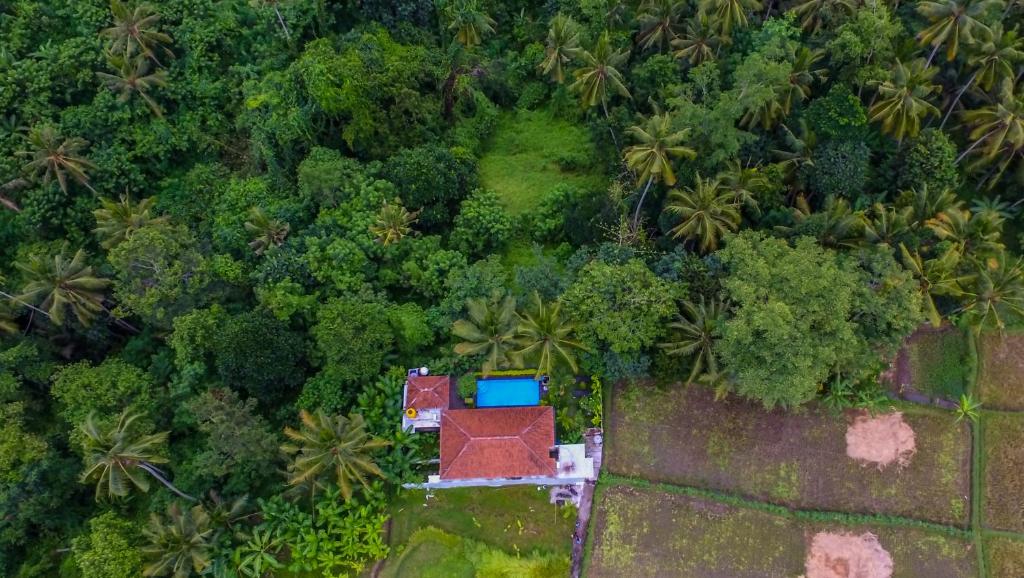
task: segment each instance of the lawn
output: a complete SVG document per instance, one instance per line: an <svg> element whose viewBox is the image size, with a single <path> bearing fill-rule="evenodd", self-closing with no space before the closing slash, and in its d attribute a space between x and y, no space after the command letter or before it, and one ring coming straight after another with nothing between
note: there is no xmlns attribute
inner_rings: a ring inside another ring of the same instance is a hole
<svg viewBox="0 0 1024 578"><path fill-rule="evenodd" d="M765 411L762 406L733 399L716 402L707 388L674 386L664 391L649 387L619 387L615 388L607 426L605 466L612 473L659 482L711 489L796 508L895 515L966 527L968 521L970 439L967 425L954 423L951 413L907 404L900 405L905 423L913 430L917 449L906 465L882 468L862 464L847 456L846 433L854 415L834 415L812 405L797 412Z"/></svg>
<svg viewBox="0 0 1024 578"><path fill-rule="evenodd" d="M589 578L617 578L623 576L670 576L680 578L742 578L793 577L803 574L806 552L811 536L820 531L860 534L870 532L876 535L881 546L891 555L894 576L909 578L958 578L976 575L976 555L967 539L928 529L877 525L852 525L803 519L781 513L728 505L714 500L689 496L657 487L646 488L603 484L599 486L595 516L591 526L594 532L591 552L585 574Z"/></svg>
<svg viewBox="0 0 1024 578"><path fill-rule="evenodd" d="M984 527L993 529L1024 532L1024 442L1024 414L1018 414L998 412L985 412L983 417L984 447L984 498L982 502L984 510Z"/></svg>
<svg viewBox="0 0 1024 578"><path fill-rule="evenodd" d="M955 327L939 331L926 330L917 332L907 345L907 351L910 373L910 386L916 390L931 396L955 400L966 391L968 377L969 357L967 339L964 333Z"/></svg>
<svg viewBox="0 0 1024 578"><path fill-rule="evenodd" d="M569 556L533 553L527 555L509 554L492 548L477 541L451 534L435 528L422 528L413 534L402 553L390 560L380 574L384 578L471 578L485 576L502 577L563 578L569 573L570 561Z"/></svg>
<svg viewBox="0 0 1024 578"><path fill-rule="evenodd" d="M1024 334L1017 332L1009 332L1002 335L995 333L989 333L982 336L979 348L980 363L978 381L982 401L986 407L994 409L1017 410L1024 410Z"/></svg>
<svg viewBox="0 0 1024 578"><path fill-rule="evenodd" d="M507 111L501 115L486 152L479 161L479 173L482 186L497 193L512 215L526 214L538 204L545 194L561 184L603 190L606 186L606 179L594 164L596 155L593 145L585 128L553 117L545 111Z"/></svg>

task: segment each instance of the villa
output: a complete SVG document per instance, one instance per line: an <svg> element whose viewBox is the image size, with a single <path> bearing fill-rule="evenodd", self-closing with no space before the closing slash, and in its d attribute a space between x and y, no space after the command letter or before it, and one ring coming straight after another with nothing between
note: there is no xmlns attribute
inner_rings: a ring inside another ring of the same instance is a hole
<svg viewBox="0 0 1024 578"><path fill-rule="evenodd" d="M522 375L478 378L474 407L470 408L457 396L450 376L434 376L425 368L409 370L403 393L403 429L419 432L440 432L440 452L438 473L429 475L426 483L407 485L427 489L472 486L500 486L520 484L561 486L582 483L596 478L595 459L587 444L556 444L555 408L539 405L543 385L532 375Z"/></svg>

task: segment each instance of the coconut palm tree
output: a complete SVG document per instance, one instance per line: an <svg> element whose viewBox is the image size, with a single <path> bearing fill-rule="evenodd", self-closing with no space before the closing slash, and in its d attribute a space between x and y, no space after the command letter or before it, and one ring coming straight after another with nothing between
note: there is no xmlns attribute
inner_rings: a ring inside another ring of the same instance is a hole
<svg viewBox="0 0 1024 578"><path fill-rule="evenodd" d="M24 283L18 296L12 297L14 301L32 306L33 310L44 314L56 325L63 324L66 309L70 309L81 325L89 325L98 312L104 311L104 290L111 282L95 275L92 267L87 264L87 254L80 248L70 259L63 249L54 256L35 254L29 255L27 262L14 264L22 273Z"/></svg>
<svg viewBox="0 0 1024 578"><path fill-rule="evenodd" d="M456 354L468 356L484 356L482 371L488 373L520 362L513 351L517 330L516 307L515 299L508 295L503 296L498 292L494 292L489 299L479 298L466 300L468 319L461 319L454 322L452 328L453 335L463 340L453 347Z"/></svg>
<svg viewBox="0 0 1024 578"><path fill-rule="evenodd" d="M577 92L580 96L582 106L588 109L600 104L606 118L609 119L607 104L610 92L630 99L630 94L624 83L622 73L617 69L625 64L629 55L629 51L616 51L612 48L608 33L604 32L599 38L593 52L580 49L579 56L583 63L574 73L575 81L570 87L572 91ZM609 125L613 141L618 149L618 143L614 133Z"/></svg>
<svg viewBox="0 0 1024 578"><path fill-rule="evenodd" d="M26 139L29 148L14 154L31 159L23 166L23 170L37 178L41 177L41 182L46 186L55 178L63 192L67 192L67 180L68 176L82 185L95 192L89 184L88 171L94 168L93 164L80 154L89 142L78 137L64 138L56 128L51 125L37 125L28 132Z"/></svg>
<svg viewBox="0 0 1024 578"><path fill-rule="evenodd" d="M252 207L249 212L249 216L243 227L251 234L252 240L248 243L257 256L262 255L269 248L282 245L290 232L290 225L280 220L271 218L259 207Z"/></svg>
<svg viewBox="0 0 1024 578"><path fill-rule="evenodd" d="M667 325L673 336L673 340L658 345L670 355L684 355L692 358L692 369L687 379L687 383L693 383L702 373L717 374L719 369L714 352L717 329L728 307L718 299L706 300L702 295L698 304L688 301L682 302L682 313L677 315L676 319Z"/></svg>
<svg viewBox="0 0 1024 578"><path fill-rule="evenodd" d="M396 199L394 203L389 203L385 200L374 224L370 226L370 231L375 237L378 242L385 246L396 243L413 232L411 226L416 221L420 211L410 212L402 205L400 200Z"/></svg>
<svg viewBox="0 0 1024 578"><path fill-rule="evenodd" d="M643 50L648 50L656 47L659 52L667 48L671 41L677 37L676 30L682 13L686 7L686 2L679 0L645 0L641 5L637 18L639 25L639 30L636 40Z"/></svg>
<svg viewBox="0 0 1024 578"><path fill-rule="evenodd" d="M958 162L973 153L978 157L967 165L969 170L974 170L991 164L995 164L995 173L989 177L989 188L993 187L1013 161L1017 159L1024 150L1024 99L1014 93L1014 87L1008 79L1002 85L998 101L974 110L963 112L963 120L971 129L968 138L973 143L956 158Z"/></svg>
<svg viewBox="0 0 1024 578"><path fill-rule="evenodd" d="M875 203L863 220L864 237L866 242L873 244L881 244L892 246L900 239L911 233L911 217L913 211L911 207L897 207Z"/></svg>
<svg viewBox="0 0 1024 578"><path fill-rule="evenodd" d="M795 102L802 102L811 96L811 86L816 82L823 82L828 78L827 68L820 65L825 56L824 50L811 49L803 45L797 50L793 60L791 71L788 78L789 81L781 96L781 108L784 117L789 115Z"/></svg>
<svg viewBox="0 0 1024 578"><path fill-rule="evenodd" d="M821 30L826 23L836 19L840 19L852 16L856 10L858 3L851 0L800 0L787 11L793 13L799 20L801 28L806 32L813 34Z"/></svg>
<svg viewBox="0 0 1024 578"><path fill-rule="evenodd" d="M290 442L280 446L284 452L295 457L288 467L288 485L293 486L310 482L315 488L325 477L336 483L343 497L347 500L351 499L356 481L365 488L369 488L368 476L384 477L384 472L373 462L372 452L390 445L387 441L374 438L367 432L364 418L358 414L329 416L321 409L312 414L305 410L300 411L301 424L298 430L286 426L284 432Z"/></svg>
<svg viewBox="0 0 1024 578"><path fill-rule="evenodd" d="M992 24L987 33L982 34L983 39L970 47L968 62L969 67L974 68L974 72L958 91L948 109L940 126L941 130L964 94L976 81L978 86L987 91L1009 79L1015 78L1017 67L1024 59L1024 40L1019 37L1016 28L1005 31L1001 23Z"/></svg>
<svg viewBox="0 0 1024 578"><path fill-rule="evenodd" d="M1000 242L1001 234L1001 223L983 214L978 214L964 208L951 208L941 212L933 218L924 223L938 239L960 244L964 249L965 253L977 256L989 256L1003 251L1004 245Z"/></svg>
<svg viewBox="0 0 1024 578"><path fill-rule="evenodd" d="M166 85L167 73L163 70L150 71L153 65L149 59L142 57L128 58L110 53L108 57L108 64L116 71L115 75L97 71L96 76L100 79L106 88L118 94L118 100L125 103L134 95L138 95L156 116L163 117L163 112L160 106L148 93L156 87L162 87Z"/></svg>
<svg viewBox="0 0 1024 578"><path fill-rule="evenodd" d="M127 496L133 487L148 492L150 480L143 474L149 474L179 496L192 501L196 499L178 490L154 464L167 463L168 459L159 453L159 449L167 440L168 432L145 435L136 432L132 427L133 423L140 418L142 414L130 414L126 409L111 428L100 429L94 414L90 413L80 430L84 433L83 445L86 469L81 476L81 481L96 483L96 498L122 498Z"/></svg>
<svg viewBox="0 0 1024 578"><path fill-rule="evenodd" d="M637 176L637 184L646 183L635 210L632 225L633 230L638 229L640 212L651 184L655 182L663 182L669 186L673 186L677 180L672 167L672 158L696 158L696 151L682 144L689 133L689 129L676 131L672 129L672 120L669 114L656 112L641 125L634 125L626 131L638 143L626 148L623 152L626 164Z"/></svg>
<svg viewBox="0 0 1024 578"><path fill-rule="evenodd" d="M167 47L172 41L170 36L160 31L158 27L160 16L150 4L142 2L131 8L120 0L111 0L111 9L114 19L114 25L101 31L101 35L111 39L111 51L120 55L127 61L137 55L141 55L159 64L157 52L171 57L171 52Z"/></svg>
<svg viewBox="0 0 1024 578"><path fill-rule="evenodd" d="M841 247L854 248L861 244L864 237L864 216L862 212L853 210L848 201L840 197L832 196L827 197L820 211L812 211L807 199L801 195L796 200L795 206L792 211L795 227L781 226L774 227L778 232L791 235L809 234L808 231L812 232L820 244L829 247Z"/></svg>
<svg viewBox="0 0 1024 578"><path fill-rule="evenodd" d="M759 0L700 0L700 11L710 17L712 24L719 30L723 37L730 38L733 29L746 27L748 23L748 12L761 9L762 5Z"/></svg>
<svg viewBox="0 0 1024 578"><path fill-rule="evenodd" d="M758 198L772 187L771 181L758 166L748 167L743 166L739 160L733 159L727 163L727 168L716 176L722 187L732 192L739 203L755 215L760 214Z"/></svg>
<svg viewBox="0 0 1024 578"><path fill-rule="evenodd" d="M234 551L233 560L239 573L247 578L263 578L267 576L273 576L273 571L282 568L283 564L277 559L277 554L281 548L280 542L269 529L256 528L251 535L244 538L245 542Z"/></svg>
<svg viewBox="0 0 1024 578"><path fill-rule="evenodd" d="M899 197L899 204L909 207L911 211L911 224L915 227L923 225L928 221L947 209L956 208L962 204L957 198L956 193L950 189L929 188L926 183L919 188L908 191L901 191Z"/></svg>
<svg viewBox="0 0 1024 578"><path fill-rule="evenodd" d="M174 578L188 578L194 575L199 575L210 566L213 546L214 531L210 517L203 505L197 504L184 512L176 502L167 507L167 518L152 513L148 523L141 531L149 543L141 548L142 553L152 561L143 569L143 576L170 576Z"/></svg>
<svg viewBox="0 0 1024 578"><path fill-rule="evenodd" d="M101 246L106 249L111 249L132 236L134 232L148 225L165 224L168 220L167 216L154 217L151 212L157 197L144 198L134 203L128 195L122 195L119 202L105 198L100 198L101 207L93 211L97 226L93 231L100 240Z"/></svg>
<svg viewBox="0 0 1024 578"><path fill-rule="evenodd" d="M545 57L540 66L541 70L559 84L565 83L565 66L580 52L579 40L580 36L579 25L570 17L559 13L551 21L546 41Z"/></svg>
<svg viewBox="0 0 1024 578"><path fill-rule="evenodd" d="M997 256L975 262L976 271L965 288L964 294L966 298L961 307L968 324L975 336L985 328L1005 329L1008 319L1019 320L1024 317L1024 270L1021 259L1011 260L1005 252L1000 252Z"/></svg>
<svg viewBox="0 0 1024 578"><path fill-rule="evenodd" d="M532 309L518 315L519 321L516 331L517 341L521 348L516 352L516 356L528 360L530 364L537 366L537 377L543 374L552 375L560 365L567 366L574 375L578 370L574 350L587 350L586 346L572 338L575 328L574 324L561 316L559 301L546 305L535 291L532 296Z"/></svg>
<svg viewBox="0 0 1024 578"><path fill-rule="evenodd" d="M940 86L930 81L936 72L935 68L929 67L919 58L907 65L897 60L889 79L878 84L878 98L869 110L869 120L882 123L882 131L901 141L906 136L916 136L920 130L921 119L929 114L939 114L938 109L927 100L940 91Z"/></svg>
<svg viewBox="0 0 1024 578"><path fill-rule="evenodd" d="M455 33L455 38L459 43L468 48L480 45L484 37L494 33L495 21L487 14L480 9L477 0L454 0L445 8L445 14L449 21L448 30Z"/></svg>
<svg viewBox="0 0 1024 578"><path fill-rule="evenodd" d="M987 26L980 20L989 10L1001 4L1001 0L921 0L916 5L918 13L932 23L916 35L921 46L932 45L933 48L926 62L926 67L931 64L937 51L944 43L947 47L947 60L952 61L957 55L961 38L968 43L974 42L974 32L985 31Z"/></svg>
<svg viewBox="0 0 1024 578"><path fill-rule="evenodd" d="M677 59L685 59L693 66L697 66L707 61L716 59L723 40L711 23L707 14L700 13L694 17L687 20L682 33L671 41L671 45L675 50L673 54Z"/></svg>
<svg viewBox="0 0 1024 578"><path fill-rule="evenodd" d="M684 238L696 241L701 252L706 253L716 250L722 237L728 232L736 231L741 221L739 206L735 193L721 186L720 180L714 179L702 179L698 173L694 186L670 192L664 211L682 218L681 222L670 230L674 238Z"/></svg>
<svg viewBox="0 0 1024 578"><path fill-rule="evenodd" d="M900 247L901 261L917 282L922 300L922 305L925 315L934 327L940 327L943 318L936 307L935 296L946 296L957 297L963 294L961 284L967 278L956 274L963 256L963 247L959 245L949 245L942 254L932 259L923 259L918 250L910 251L901 242Z"/></svg>

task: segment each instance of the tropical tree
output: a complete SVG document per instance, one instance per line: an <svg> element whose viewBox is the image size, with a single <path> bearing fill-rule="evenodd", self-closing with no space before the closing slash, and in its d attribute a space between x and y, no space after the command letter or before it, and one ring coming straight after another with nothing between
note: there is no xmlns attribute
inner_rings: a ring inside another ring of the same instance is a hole
<svg viewBox="0 0 1024 578"><path fill-rule="evenodd" d="M111 0L111 9L114 19L114 25L103 30L100 34L111 40L111 52L119 54L127 61L138 55L142 55L158 63L157 52L171 57L171 52L167 47L172 41L170 36L160 31L158 27L160 16L150 4L143 2L131 7L120 0Z"/></svg>
<svg viewBox="0 0 1024 578"><path fill-rule="evenodd" d="M993 187L1013 161L1019 158L1024 149L1024 99L1014 93L1014 87L1010 81L1005 81L1002 86L998 101L974 110L963 112L963 120L971 128L968 138L973 143L957 158L958 162L973 153L978 157L968 164L968 169L973 170L994 164L996 172L988 177L989 188Z"/></svg>
<svg viewBox="0 0 1024 578"><path fill-rule="evenodd" d="M270 529L256 528L250 536L234 551L233 560L239 573L248 578L262 578L267 575L271 575L274 570L279 569L284 566L277 558L277 554L280 550L281 546L278 539L274 537Z"/></svg>
<svg viewBox="0 0 1024 578"><path fill-rule="evenodd" d="M664 50L677 35L676 30L682 13L686 7L686 2L682 0L645 0L640 7L640 11L637 17L639 28L636 40L643 50L648 50L656 47L659 51Z"/></svg>
<svg viewBox="0 0 1024 578"><path fill-rule="evenodd" d="M729 190L734 194L737 201L755 215L760 213L758 198L764 193L771 189L771 181L764 173L759 166L743 166L737 158L727 162L727 168L716 176L722 187Z"/></svg>
<svg viewBox="0 0 1024 578"><path fill-rule="evenodd" d="M288 468L288 485L293 486L309 483L311 488L317 487L324 478L330 477L346 500L352 499L353 485L357 481L363 488L369 488L368 476L384 477L383 471L374 463L371 453L390 444L386 441L372 437L367 431L364 417L358 414L329 416L321 409L312 414L305 410L300 411L301 424L298 430L288 427L283 430L290 442L282 445L281 450L294 457Z"/></svg>
<svg viewBox="0 0 1024 578"><path fill-rule="evenodd" d="M719 30L723 37L730 38L733 28L745 28L748 23L748 12L761 9L762 3L758 0L700 0L700 11L708 15L713 25Z"/></svg>
<svg viewBox="0 0 1024 578"><path fill-rule="evenodd" d="M481 44L484 37L494 33L495 21L487 14L480 9L477 0L453 0L446 8L444 12L449 21L448 30L455 33L455 39L465 47L470 48Z"/></svg>
<svg viewBox="0 0 1024 578"><path fill-rule="evenodd" d="M947 58L950 62L957 56L961 38L968 43L974 42L975 31L985 31L987 28L981 20L989 10L1001 4L1001 0L923 0L916 4L918 13L932 23L916 35L922 47L930 44L933 48L926 62L926 67L931 64L938 50L944 43L947 47Z"/></svg>
<svg viewBox="0 0 1024 578"><path fill-rule="evenodd" d="M958 207L962 204L957 198L955 192L950 189L929 188L926 184L918 188L908 191L900 191L901 205L911 208L911 224L916 227L922 225L942 212L949 209Z"/></svg>
<svg viewBox="0 0 1024 578"><path fill-rule="evenodd" d="M197 501L175 487L155 465L169 462L159 451L168 438L168 431L152 434L140 434L133 429L134 422L140 418L142 414L131 414L125 409L114 425L104 429L97 423L95 414L91 412L82 426L85 469L81 476L82 481L96 484L95 498L122 498L127 496L133 487L147 493L150 483L143 473L149 474L179 496L192 501Z"/></svg>
<svg viewBox="0 0 1024 578"><path fill-rule="evenodd" d="M26 141L30 148L16 152L18 156L26 157L30 159L22 169L36 178L41 177L42 185L48 185L52 180L56 179L61 189L67 193L67 180L68 176L87 188L94 191L89 184L88 171L94 168L93 164L80 154L89 142L78 137L64 138L54 126L46 124L34 126L27 134Z"/></svg>
<svg viewBox="0 0 1024 578"><path fill-rule="evenodd" d="M394 203L389 203L385 200L381 209L376 218L375 222L370 227L370 231L375 237L378 242L385 246L396 243L413 232L411 225L417 221L419 211L409 212L397 198Z"/></svg>
<svg viewBox="0 0 1024 578"><path fill-rule="evenodd" d="M166 85L167 73L163 70L151 71L153 64L149 59L143 57L127 58L111 53L108 57L108 64L117 72L113 74L102 72L95 73L107 89L118 94L118 100L125 103L134 95L138 95L156 116L162 117L163 113L162 109L149 93L154 87L161 87Z"/></svg>
<svg viewBox="0 0 1024 578"><path fill-rule="evenodd" d="M18 331L18 326L13 309L8 302L0 302L0 333L13 334ZM0 276L0 283L3 283L3 278Z"/></svg>
<svg viewBox="0 0 1024 578"><path fill-rule="evenodd" d="M961 307L969 327L976 335L986 328L994 328L1000 331L1004 330L1009 319L1020 320L1024 315L1024 270L1021 259L1012 260L1003 251L995 257L976 261L976 271L971 277L964 290L965 299Z"/></svg>
<svg viewBox="0 0 1024 578"><path fill-rule="evenodd" d="M963 256L963 247L956 245L950 245L937 257L930 259L923 259L917 250L911 251L901 242L900 246L901 260L904 266L913 276L918 285L925 315L934 327L939 327L943 321L935 302L935 297L940 296L959 297L962 293L961 282L967 278L956 274Z"/></svg>
<svg viewBox="0 0 1024 578"><path fill-rule="evenodd" d="M249 212L248 220L244 223L244 227L253 238L248 244L254 251L256 255L261 255L269 248L282 245L290 232L289 224L280 220L271 218L259 207L252 207Z"/></svg>
<svg viewBox="0 0 1024 578"><path fill-rule="evenodd" d="M551 21L546 41L545 56L540 65L541 70L559 84L563 83L565 79L565 66L580 52L579 41L580 36L579 25L570 17L559 13Z"/></svg>
<svg viewBox="0 0 1024 578"><path fill-rule="evenodd" d="M290 32L286 23L280 11L280 0L249 0L249 4L252 6L262 8L270 7L274 12L278 22L287 40L291 40Z"/></svg>
<svg viewBox="0 0 1024 578"><path fill-rule="evenodd" d="M1001 234L1001 223L989 215L976 213L964 208L955 207L944 210L924 223L938 239L952 242L962 246L966 254L981 256L987 256L1002 252L1004 245L1000 242Z"/></svg>
<svg viewBox="0 0 1024 578"><path fill-rule="evenodd" d="M151 212L157 197L144 198L134 203L128 195L122 195L119 202L106 198L99 198L101 207L93 211L97 225L94 232L100 240L101 246L106 249L112 248L131 237L134 232L148 225L164 224L169 220L166 216L154 217Z"/></svg>
<svg viewBox="0 0 1024 578"><path fill-rule="evenodd" d="M806 32L813 34L818 32L827 23L835 20L852 16L856 12L857 4L854 0L800 0L789 9L799 20L801 28Z"/></svg>
<svg viewBox="0 0 1024 578"><path fill-rule="evenodd" d="M29 256L27 262L14 264L22 273L24 283L18 296L12 297L14 301L31 306L34 311L42 313L57 325L63 324L65 311L69 308L82 325L89 325L99 311L104 311L104 289L110 285L110 281L95 275L92 267L87 264L87 254L80 248L70 259L62 248L58 254L52 256L35 253Z"/></svg>
<svg viewBox="0 0 1024 578"><path fill-rule="evenodd" d="M574 351L588 349L582 343L572 338L576 326L561 315L561 306L559 302L545 304L535 290L532 296L532 309L518 315L519 321L516 333L520 349L514 354L536 366L538 378L541 374L553 374L560 365L567 366L574 375L578 370Z"/></svg>
<svg viewBox="0 0 1024 578"><path fill-rule="evenodd" d="M599 38L593 52L580 49L579 56L583 63L574 73L575 81L569 88L578 93L583 107L588 109L600 104L606 118L609 118L607 104L610 91L630 99L630 94L624 83L622 73L617 69L626 63L629 55L628 51L616 51L612 48L608 32L604 32ZM609 125L613 141L618 149L618 143L614 133Z"/></svg>
<svg viewBox="0 0 1024 578"><path fill-rule="evenodd" d="M738 230L741 219L738 202L735 193L723 187L718 179L702 179L698 173L694 186L670 192L664 211L680 217L682 222L672 228L670 232L674 238L684 238L696 241L701 252L705 253L716 250L722 237L727 233Z"/></svg>
<svg viewBox="0 0 1024 578"><path fill-rule="evenodd" d="M199 503L184 512L176 502L167 507L167 518L152 513L149 520L142 532L149 543L142 547L142 553L152 560L143 571L143 576L171 576L175 578L186 578L203 573L211 564L212 539L214 535L211 519L204 506Z"/></svg>
<svg viewBox="0 0 1024 578"><path fill-rule="evenodd" d="M517 324L515 299L508 295L502 296L497 290L489 299L481 298L470 299L466 302L468 318L454 321L452 328L453 335L463 340L453 347L456 354L468 356L485 356L482 369L485 374L514 364L518 364L519 360L513 351L516 341Z"/></svg>
<svg viewBox="0 0 1024 578"><path fill-rule="evenodd" d="M630 127L626 132L638 142L625 149L623 153L626 164L637 176L637 184L646 183L635 210L632 225L633 230L638 229L640 212L647 193L652 183L663 182L669 186L673 186L677 180L673 170L671 158L696 158L696 151L682 144L689 133L689 129L675 131L672 127L672 118L666 112L653 114L644 124Z"/></svg>
<svg viewBox="0 0 1024 578"><path fill-rule="evenodd" d="M720 322L724 317L727 307L720 299L707 300L702 296L697 304L686 300L681 305L682 311L668 326L673 336L672 340L658 345L670 355L684 355L691 358L692 368L686 383L691 383L704 373L712 375L719 373L719 367L715 356L714 349Z"/></svg>
<svg viewBox="0 0 1024 578"><path fill-rule="evenodd" d="M974 68L974 72L958 91L948 109L939 128L944 127L948 119L963 95L975 83L985 91L991 90L993 86L1015 78L1017 67L1024 58L1024 39L1019 37L1016 29L1004 30L1003 25L997 22L991 25L988 32L982 35L984 39L971 46L969 51L968 66Z"/></svg>
<svg viewBox="0 0 1024 578"><path fill-rule="evenodd" d="M930 81L936 72L935 68L930 67L919 58L907 65L898 60L891 72L890 78L878 84L878 93L876 103L869 108L869 119L873 122L882 122L882 131L901 141L906 136L916 136L920 130L921 119L929 114L938 114L939 110L927 100L940 90L940 86Z"/></svg>
<svg viewBox="0 0 1024 578"><path fill-rule="evenodd" d="M864 216L861 211L854 211L847 199L835 196L828 196L818 212L812 210L805 196L799 195L791 212L796 226L775 226L776 231L787 234L814 236L821 245L828 247L842 247L853 248L861 244L863 238Z"/></svg>
<svg viewBox="0 0 1024 578"><path fill-rule="evenodd" d="M671 41L671 45L675 50L673 54L677 59L685 59L693 66L697 66L707 61L716 59L722 40L716 29L712 24L707 14L700 13L694 17L687 20L682 33Z"/></svg>
<svg viewBox="0 0 1024 578"><path fill-rule="evenodd" d="M816 82L822 82L826 80L828 75L826 68L821 65L825 55L824 51L801 46L797 51L793 59L792 68L788 78L788 84L782 92L780 101L783 116L789 115L795 102L802 102L810 97L812 85Z"/></svg>
<svg viewBox="0 0 1024 578"><path fill-rule="evenodd" d="M880 203L874 203L863 220L864 239L869 243L894 246L896 242L911 232L911 221L912 209L908 207L897 207Z"/></svg>

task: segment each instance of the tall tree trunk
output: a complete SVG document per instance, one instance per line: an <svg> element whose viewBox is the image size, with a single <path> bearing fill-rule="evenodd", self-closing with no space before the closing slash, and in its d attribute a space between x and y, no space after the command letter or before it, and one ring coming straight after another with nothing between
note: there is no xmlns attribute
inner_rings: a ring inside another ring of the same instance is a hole
<svg viewBox="0 0 1024 578"><path fill-rule="evenodd" d="M606 101L603 97L601 101L603 111L606 118L606 122L608 123L608 128L617 152L621 154L621 150L619 145L613 128L610 121L610 116L606 105Z"/></svg>
<svg viewBox="0 0 1024 578"><path fill-rule="evenodd" d="M939 130L943 129L947 121L953 110L958 103L962 96L969 88L973 83L980 72L981 71L976 71L965 84L957 93L953 101L947 111L940 125Z"/></svg>
<svg viewBox="0 0 1024 578"><path fill-rule="evenodd" d="M37 307L14 296L3 291L0 291L0 296L7 298L11 301L27 307L31 310L39 313L49 318L51 314Z"/></svg>
<svg viewBox="0 0 1024 578"><path fill-rule="evenodd" d="M274 10L280 25L285 33L286 39L290 41L290 33L280 12L275 2Z"/></svg>
<svg viewBox="0 0 1024 578"><path fill-rule="evenodd" d="M967 149L956 158L955 163L959 164L958 163L972 151L986 138L998 130L999 129L993 129L978 139Z"/></svg>
<svg viewBox="0 0 1024 578"><path fill-rule="evenodd" d="M929 55L928 59L927 59L925 68L930 66L938 50L941 46L941 43L937 43Z"/></svg>
<svg viewBox="0 0 1024 578"><path fill-rule="evenodd" d="M650 175L635 209L632 225L632 229L634 233L638 230L640 212L642 208L645 198L653 181L653 175Z"/></svg>
<svg viewBox="0 0 1024 578"><path fill-rule="evenodd" d="M147 472L178 496L193 502L199 501L197 499L183 492L177 488L168 480L167 480L157 468L147 462L143 461L138 463L138 466L142 469Z"/></svg>

